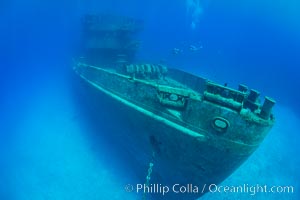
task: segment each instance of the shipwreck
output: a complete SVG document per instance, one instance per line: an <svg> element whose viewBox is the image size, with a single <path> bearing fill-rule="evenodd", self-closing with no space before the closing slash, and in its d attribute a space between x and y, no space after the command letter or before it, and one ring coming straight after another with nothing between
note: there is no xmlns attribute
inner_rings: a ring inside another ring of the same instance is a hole
<svg viewBox="0 0 300 200"><path fill-rule="evenodd" d="M244 162L259 146L273 125L275 121L272 111L275 101L269 97L265 97L263 103L260 102L260 92L241 84L235 89L214 82L162 64L142 63L135 63L134 54L138 50L139 42L136 38L137 33L142 30L142 23L130 18L105 15L89 15L84 18L83 25L83 58L77 60L74 66L74 70L83 82L119 107L119 112L123 112L131 126L131 134L119 135L128 145L135 158L146 161L141 164L145 176L141 177L141 183L145 182L146 185L157 184L169 185L180 184L192 184L202 189L202 185L219 184ZM184 199L195 199L207 191L190 194L182 194ZM158 200L162 198L170 199L172 195L159 196Z"/></svg>

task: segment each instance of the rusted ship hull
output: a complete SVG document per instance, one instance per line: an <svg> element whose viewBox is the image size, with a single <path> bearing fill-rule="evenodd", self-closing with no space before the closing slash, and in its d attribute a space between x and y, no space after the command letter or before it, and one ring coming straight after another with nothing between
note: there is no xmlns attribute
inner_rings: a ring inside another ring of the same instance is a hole
<svg viewBox="0 0 300 200"><path fill-rule="evenodd" d="M134 188L138 195L145 193L156 199L194 199L206 193L210 184L218 184L231 174L239 165L252 154L262 141L272 126L274 120L269 112L271 108L267 106L269 110L252 102L243 92L237 91L212 83L207 80L176 70L169 70L167 77L162 81L137 78L131 74L121 73L115 70L102 68L78 62L74 68L78 75L89 85L97 91L111 100L118 108L118 112L113 115L123 115L122 122L115 121L114 124L125 124L129 131L110 133L124 142L124 146L142 166L138 169L144 171L140 182L135 184L145 184L147 172L150 163L154 164L152 170L151 179L146 190ZM170 190L164 195L159 190L166 185ZM260 113L250 112L254 108L259 109ZM180 186L184 186L185 191L179 191ZM227 93L221 96L219 92ZM173 186L178 183L175 187L175 192Z"/></svg>

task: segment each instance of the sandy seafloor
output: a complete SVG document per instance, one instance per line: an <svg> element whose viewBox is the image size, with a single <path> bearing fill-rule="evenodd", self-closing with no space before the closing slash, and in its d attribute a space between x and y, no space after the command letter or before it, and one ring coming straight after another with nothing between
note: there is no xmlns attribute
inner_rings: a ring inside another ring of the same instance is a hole
<svg viewBox="0 0 300 200"><path fill-rule="evenodd" d="M98 139L90 137L92 130L87 124L83 123L82 114L79 110L69 85L61 84L60 80L54 80L41 86L22 100L11 114L15 124L11 130L15 135L6 146L4 154L7 167L2 170L3 175L0 193L1 199L14 200L40 200L44 199L67 200L91 200L120 199L128 200L141 198L134 193L125 193L124 186L135 181L134 169L127 166L125 162L130 162L130 158L125 158L116 154L109 144L104 141L92 141ZM258 184L271 186L276 185L284 186L289 185L294 187L294 194L264 194L260 193L255 195L245 194L226 194L210 193L201 198L205 200L216 199L283 199L300 199L299 186L299 169L300 159L298 155L298 127L300 119L290 108L278 104L275 108L277 123L260 147L237 171L221 184L225 185Z"/></svg>

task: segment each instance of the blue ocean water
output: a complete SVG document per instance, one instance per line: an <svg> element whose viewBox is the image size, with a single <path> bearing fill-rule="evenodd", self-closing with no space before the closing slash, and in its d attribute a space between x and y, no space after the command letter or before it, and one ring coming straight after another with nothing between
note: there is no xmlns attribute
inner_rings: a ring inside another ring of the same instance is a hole
<svg viewBox="0 0 300 200"><path fill-rule="evenodd" d="M232 194L209 193L201 199L300 199L299 186L299 127L300 95L299 91L300 53L300 4L297 0L277 1L218 1L208 0L140 1L132 0L126 1L116 0L108 1L38 1L34 0L26 1L15 0L0 2L1 41L0 93L1 124L0 139L0 199L13 200L66 199L141 199L135 193L127 193L124 189L125 184L136 182L135 170L130 156L98 135L108 134L109 122L104 122L96 128L90 125L83 106L81 96L74 92L81 88L73 82L72 59L79 50L81 15L88 13L105 13L130 16L144 21L144 29L139 36L142 42L137 59L149 62L161 62L213 80L233 86L244 83L275 99L277 103L274 110L276 117L276 124L258 150L236 171L221 184L227 185L256 184L267 185L294 186L294 193L258 194L240 193ZM175 55L171 52L176 47L182 52ZM191 44L198 51L190 51Z"/></svg>

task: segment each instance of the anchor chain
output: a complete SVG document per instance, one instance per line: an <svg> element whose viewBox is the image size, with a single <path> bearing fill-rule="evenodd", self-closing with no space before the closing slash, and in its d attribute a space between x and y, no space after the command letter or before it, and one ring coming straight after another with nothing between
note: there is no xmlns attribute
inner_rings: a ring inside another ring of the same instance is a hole
<svg viewBox="0 0 300 200"><path fill-rule="evenodd" d="M155 154L156 153L152 152L152 156L150 161L149 164L148 168L147 173L146 179L145 186L149 186L150 181L152 172L153 171L154 161ZM146 192L144 192L143 195L142 200L146 200Z"/></svg>

